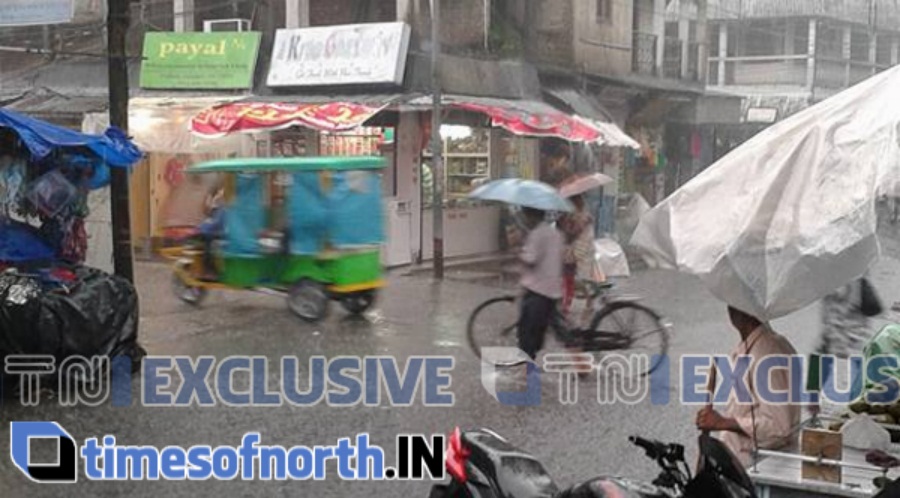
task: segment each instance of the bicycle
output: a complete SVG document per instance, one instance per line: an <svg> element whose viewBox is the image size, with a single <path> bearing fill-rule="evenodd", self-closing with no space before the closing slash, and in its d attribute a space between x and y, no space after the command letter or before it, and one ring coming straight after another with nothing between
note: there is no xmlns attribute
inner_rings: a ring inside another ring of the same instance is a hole
<svg viewBox="0 0 900 498"><path fill-rule="evenodd" d="M552 318L550 327L558 341L568 348L577 349L584 353L597 353L633 351L636 344L646 338L655 339L647 352L652 359L647 369L639 375L643 377L655 371L661 365L664 354L668 353L670 324L654 310L636 302L637 298L612 295L609 291L616 285L609 283L590 283L586 298L589 304L599 303L587 329L574 326L557 307ZM482 348L487 347L517 348L518 296L508 295L490 299L479 305L470 315L467 326L468 344L479 359L490 362L497 366L513 366L528 361L521 356L483 358Z"/></svg>

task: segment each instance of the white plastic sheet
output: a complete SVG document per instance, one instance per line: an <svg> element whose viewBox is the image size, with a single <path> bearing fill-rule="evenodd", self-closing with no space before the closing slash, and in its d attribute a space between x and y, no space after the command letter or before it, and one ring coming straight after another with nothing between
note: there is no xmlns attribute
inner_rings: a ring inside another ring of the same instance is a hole
<svg viewBox="0 0 900 498"><path fill-rule="evenodd" d="M595 253L597 261L604 274L608 277L630 277L630 271L626 255L622 247L614 240L610 238L602 238L595 241Z"/></svg>
<svg viewBox="0 0 900 498"><path fill-rule="evenodd" d="M730 153L650 211L642 219L632 239L651 266L671 268L698 275L716 297L762 319L774 319L802 308L861 275L878 255L875 203L885 184L900 177L900 66L874 77L838 95L770 127Z"/></svg>

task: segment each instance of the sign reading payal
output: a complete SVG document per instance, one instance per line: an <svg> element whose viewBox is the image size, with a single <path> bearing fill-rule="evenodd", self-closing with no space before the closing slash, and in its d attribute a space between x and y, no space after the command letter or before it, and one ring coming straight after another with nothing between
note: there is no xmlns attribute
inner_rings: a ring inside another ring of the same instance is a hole
<svg viewBox="0 0 900 498"><path fill-rule="evenodd" d="M410 28L404 22L391 23L375 23L294 29L279 29L276 34L273 55L267 82L269 86L311 86L353 84L402 84L410 36Z"/></svg>
<svg viewBox="0 0 900 498"><path fill-rule="evenodd" d="M141 76L142 88L165 89L247 89L252 87L261 35L257 32L178 33L152 32L145 35Z"/></svg>

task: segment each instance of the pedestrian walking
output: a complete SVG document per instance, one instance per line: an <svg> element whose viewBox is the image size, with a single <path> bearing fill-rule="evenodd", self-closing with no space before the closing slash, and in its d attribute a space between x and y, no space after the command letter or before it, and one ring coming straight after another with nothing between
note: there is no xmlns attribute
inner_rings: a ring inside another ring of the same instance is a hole
<svg viewBox="0 0 900 498"><path fill-rule="evenodd" d="M594 218L588 210L583 195L577 195L569 198L575 208L574 212L568 214L560 220L560 227L565 236L566 246L564 254L563 278L564 282L562 308L564 313L569 313L580 283L599 282L606 280L596 261L594 243L595 236L594 223Z"/></svg>
<svg viewBox="0 0 900 498"><path fill-rule="evenodd" d="M534 360L543 345L545 332L550 324L557 302L562 296L562 273L564 244L563 235L552 225L545 220L546 212L531 208L523 208L522 213L529 230L520 258L524 266L521 275L520 284L524 292L521 302L517 329L519 348Z"/></svg>

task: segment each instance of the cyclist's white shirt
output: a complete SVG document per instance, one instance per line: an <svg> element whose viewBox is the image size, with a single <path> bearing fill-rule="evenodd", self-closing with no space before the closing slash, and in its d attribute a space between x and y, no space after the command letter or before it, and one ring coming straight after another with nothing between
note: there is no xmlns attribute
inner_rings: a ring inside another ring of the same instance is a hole
<svg viewBox="0 0 900 498"><path fill-rule="evenodd" d="M554 299L562 298L563 279L562 275L563 267L564 241L563 236L553 225L543 222L529 232L523 248L521 258L528 265L523 269L520 281L520 285L538 294Z"/></svg>

